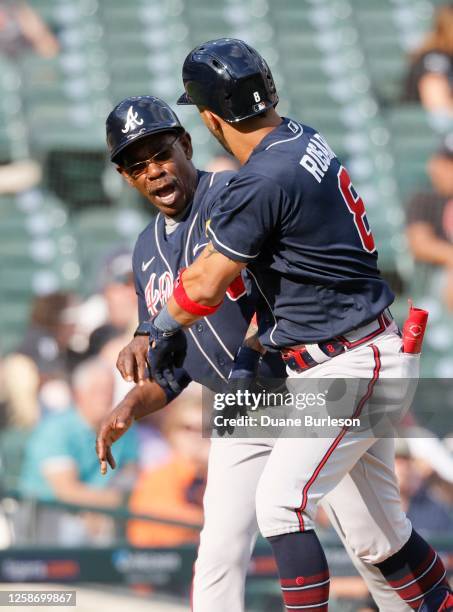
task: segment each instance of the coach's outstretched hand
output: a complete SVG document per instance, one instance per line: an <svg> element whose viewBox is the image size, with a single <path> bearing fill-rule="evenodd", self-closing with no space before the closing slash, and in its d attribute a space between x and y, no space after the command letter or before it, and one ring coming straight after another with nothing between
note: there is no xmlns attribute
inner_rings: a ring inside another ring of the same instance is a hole
<svg viewBox="0 0 453 612"><path fill-rule="evenodd" d="M112 453L111 447L130 427L134 421L134 406L124 400L103 420L96 439L96 451L100 464L101 472L104 476L107 473L108 465L113 469L117 466Z"/></svg>
<svg viewBox="0 0 453 612"><path fill-rule="evenodd" d="M133 381L139 385L143 385L145 380L149 378L149 374L147 360L147 355L149 344L148 336L135 336L129 344L122 349L119 354L116 365L123 378L129 382Z"/></svg>

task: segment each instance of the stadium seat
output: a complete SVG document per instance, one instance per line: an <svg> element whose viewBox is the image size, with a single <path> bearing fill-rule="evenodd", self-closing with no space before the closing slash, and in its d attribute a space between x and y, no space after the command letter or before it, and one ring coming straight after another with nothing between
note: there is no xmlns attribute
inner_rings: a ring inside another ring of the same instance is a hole
<svg viewBox="0 0 453 612"><path fill-rule="evenodd" d="M118 208L108 211L104 208L93 208L80 212L73 217L75 233L80 246L82 273L86 286L93 286L97 270L102 261L118 249L127 249L132 250L138 235L150 221L149 217L141 211L132 209Z"/></svg>
<svg viewBox="0 0 453 612"><path fill-rule="evenodd" d="M19 341L28 319L28 305L33 295L58 290L78 290L80 275L77 246L72 230L65 205L53 195L39 189L35 189L12 196L0 196L0 209L2 213L0 223L0 254L3 264L0 270L0 282L2 289L0 300L0 332L2 339L1 345L10 348ZM3 214L6 209L9 214Z"/></svg>
<svg viewBox="0 0 453 612"><path fill-rule="evenodd" d="M420 186L427 183L426 164L430 156L439 146L441 135L434 131L429 122L426 112L418 106L405 105L395 108L384 115L391 135L391 147L396 163L395 169L401 198L404 203L408 196Z"/></svg>

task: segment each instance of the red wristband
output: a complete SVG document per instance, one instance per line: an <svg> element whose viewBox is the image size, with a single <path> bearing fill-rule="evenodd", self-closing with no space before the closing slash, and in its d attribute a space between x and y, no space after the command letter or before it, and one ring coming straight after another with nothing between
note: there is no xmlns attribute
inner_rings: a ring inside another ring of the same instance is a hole
<svg viewBox="0 0 453 612"><path fill-rule="evenodd" d="M176 302L182 309L191 314L201 316L208 316L216 312L222 303L222 302L214 306L204 305L198 303L192 300L187 294L183 285L182 275L186 268L180 269L180 271L174 287L173 296Z"/></svg>

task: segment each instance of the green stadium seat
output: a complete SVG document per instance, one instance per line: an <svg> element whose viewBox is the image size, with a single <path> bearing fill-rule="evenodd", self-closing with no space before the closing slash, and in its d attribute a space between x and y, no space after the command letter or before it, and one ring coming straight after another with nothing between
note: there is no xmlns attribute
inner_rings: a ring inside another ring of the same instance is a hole
<svg viewBox="0 0 453 612"><path fill-rule="evenodd" d="M93 286L96 272L96 264L98 265L114 251L120 248L127 248L132 250L138 235L150 221L150 217L143 212L136 209L115 208L109 209L92 207L92 208L75 214L73 220L75 233L80 247L82 274L86 286Z"/></svg>
<svg viewBox="0 0 453 612"><path fill-rule="evenodd" d="M419 185L426 184L426 164L429 158L438 148L441 136L429 125L427 113L419 106L404 105L388 112L385 116L387 125L391 134L391 147L396 163L396 172L401 196L404 201L410 193L416 190Z"/></svg>
<svg viewBox="0 0 453 612"><path fill-rule="evenodd" d="M2 289L0 300L0 330L2 347L12 348L19 342L28 319L29 302L34 294L61 289L73 290L78 288L80 269L77 254L77 245L68 222L68 215L62 202L49 193L35 189L15 196L0 196L0 209L3 213L7 209L9 214L2 214L0 220L0 256L4 264L0 269L0 282Z"/></svg>

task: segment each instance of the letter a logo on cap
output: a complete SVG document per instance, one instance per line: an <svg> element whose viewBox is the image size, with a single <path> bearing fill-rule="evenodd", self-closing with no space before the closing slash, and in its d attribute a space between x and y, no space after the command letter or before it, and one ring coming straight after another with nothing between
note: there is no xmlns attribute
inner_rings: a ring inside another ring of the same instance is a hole
<svg viewBox="0 0 453 612"><path fill-rule="evenodd" d="M122 132L126 134L131 130L133 130L137 127L143 124L143 119L139 119L138 113L133 111L133 106L131 105L128 110L125 125L123 130L122 128Z"/></svg>

